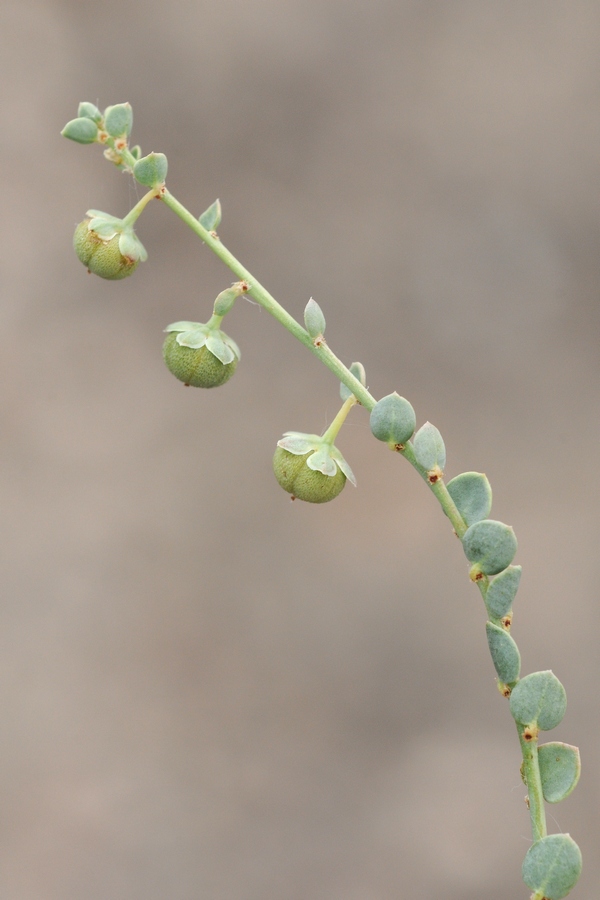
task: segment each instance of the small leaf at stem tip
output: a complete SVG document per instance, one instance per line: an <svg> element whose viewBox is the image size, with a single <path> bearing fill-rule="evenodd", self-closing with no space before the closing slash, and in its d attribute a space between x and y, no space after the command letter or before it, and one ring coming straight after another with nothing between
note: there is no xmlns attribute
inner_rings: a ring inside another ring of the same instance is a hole
<svg viewBox="0 0 600 900"><path fill-rule="evenodd" d="M582 859L580 849L569 834L552 834L544 837L532 844L525 857L522 868L522 876L526 886L547 900L562 900L571 890L579 879L582 868Z"/></svg>
<svg viewBox="0 0 600 900"><path fill-rule="evenodd" d="M133 167L133 172L134 176L139 183L145 186L152 188L157 187L163 184L166 178L168 167L167 157L162 153L152 153L136 161Z"/></svg>
<svg viewBox="0 0 600 900"><path fill-rule="evenodd" d="M311 338L315 339L323 336L325 330L326 324L324 315L321 309L314 299L311 297L306 306L304 312L304 320L306 329Z"/></svg>
<svg viewBox="0 0 600 900"><path fill-rule="evenodd" d="M484 474L475 472L465 472L450 480L447 484L448 491L467 526L471 525L478 521L488 518L492 504L492 494L491 487L487 478Z"/></svg>
<svg viewBox="0 0 600 900"><path fill-rule="evenodd" d="M363 365L359 362L353 362L349 368L350 371L363 387L366 386L366 373ZM342 383L340 386L340 394L342 401L346 401L349 397L354 395L352 392L347 386Z"/></svg>
<svg viewBox="0 0 600 900"><path fill-rule="evenodd" d="M97 126L93 120L87 117L79 117L68 122L61 132L61 135L80 144L90 144L96 141L98 136L98 130Z"/></svg>
<svg viewBox="0 0 600 900"><path fill-rule="evenodd" d="M409 401L394 392L380 399L373 408L370 414L370 425L371 431L375 438L391 445L405 445L414 432L416 424L416 418L414 410Z"/></svg>
<svg viewBox="0 0 600 900"><path fill-rule="evenodd" d="M577 747L560 742L549 742L538 747L538 755L543 794L546 801L550 803L557 803L564 799L573 791L579 780L581 768L580 754Z"/></svg>
<svg viewBox="0 0 600 900"><path fill-rule="evenodd" d="M107 133L112 137L128 136L131 131L133 119L133 112L130 104L127 102L107 107L104 112L104 127Z"/></svg>
<svg viewBox="0 0 600 900"><path fill-rule="evenodd" d="M491 617L500 619L510 611L520 583L522 569L521 566L514 566L510 565L492 580L485 595L485 602L488 612Z"/></svg>
<svg viewBox="0 0 600 900"><path fill-rule="evenodd" d="M510 699L510 710L513 717L519 724L528 726L535 725L541 730L547 731L557 726L563 719L566 709L566 693L564 687L551 670L546 670L529 674L520 680L512 691Z"/></svg>
<svg viewBox="0 0 600 900"><path fill-rule="evenodd" d="M495 575L508 567L512 561L517 549L517 541L512 527L494 520L485 519L475 523L469 527L463 536L462 541L465 554L468 560L477 565L478 569L486 575Z"/></svg>
<svg viewBox="0 0 600 900"><path fill-rule="evenodd" d="M207 231L212 232L217 230L222 218L222 211L219 199L217 199L200 215L199 220L200 223Z"/></svg>
<svg viewBox="0 0 600 900"><path fill-rule="evenodd" d="M98 125L102 120L102 114L98 108L93 104L89 102L80 102L78 109L78 117L84 117L92 120Z"/></svg>
<svg viewBox="0 0 600 900"><path fill-rule="evenodd" d="M507 631L491 622L486 622L486 633L491 657L498 676L505 684L510 685L518 680L521 662L518 648L515 641Z"/></svg>
<svg viewBox="0 0 600 900"><path fill-rule="evenodd" d="M413 440L414 453L417 463L423 467L428 472L437 467L443 471L446 463L446 454L444 442L438 429L427 421L416 433Z"/></svg>

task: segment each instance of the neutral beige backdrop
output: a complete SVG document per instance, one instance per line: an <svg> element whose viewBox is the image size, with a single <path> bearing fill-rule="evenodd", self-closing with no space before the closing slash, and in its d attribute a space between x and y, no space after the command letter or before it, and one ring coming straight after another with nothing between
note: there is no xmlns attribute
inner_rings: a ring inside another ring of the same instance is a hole
<svg viewBox="0 0 600 900"><path fill-rule="evenodd" d="M234 380L215 392L187 390L167 373L161 359L162 330L171 320L208 318L213 299L233 278L166 208L152 203L138 225L150 259L126 282L110 283L87 275L71 249L72 231L90 206L123 216L142 192L91 148L58 137L80 100L133 103L135 141L169 156L171 190L198 214L218 196L224 207L221 238L298 318L311 294L325 310L329 343L345 361L362 360L375 396L399 390L447 439L449 477L469 469L487 472L495 492L493 515L515 526L524 573L512 630L523 654L523 673L551 667L568 688L568 715L552 737L581 745L585 775L571 799L549 810L550 829L571 832L584 851L585 872L573 898L596 899L599 885L598 520L600 273L600 8L596 2L368 0L231 0L188 2L4 0L0 13L2 108L2 392L0 677L2 813L0 892L3 900L460 900L527 898L519 867L531 840L514 725L498 692L485 641L485 614L460 547L430 494L409 467L371 439L365 412L356 409L338 441L360 483L323 508L290 502L271 476L271 455L283 430L321 431L338 409L338 386L327 371L257 306L240 300L227 325L244 353Z"/></svg>

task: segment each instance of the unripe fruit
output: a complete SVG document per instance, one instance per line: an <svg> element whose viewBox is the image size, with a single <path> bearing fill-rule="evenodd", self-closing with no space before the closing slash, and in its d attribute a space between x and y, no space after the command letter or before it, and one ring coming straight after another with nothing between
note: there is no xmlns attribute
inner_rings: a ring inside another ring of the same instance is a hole
<svg viewBox="0 0 600 900"><path fill-rule="evenodd" d="M278 482L293 497L306 501L316 503L323 503L335 498L342 490L346 482L346 476L337 466L335 475L331 476L313 470L307 464L308 457L312 455L313 451L302 455L296 455L278 446L273 457L273 469Z"/></svg>
<svg viewBox="0 0 600 900"><path fill-rule="evenodd" d="M120 234L116 234L108 240L104 240L98 234L88 229L88 223L92 220L88 219L83 220L76 228L73 241L76 254L82 263L93 273L110 280L120 280L133 273L139 263L139 259L132 259L123 255L119 248Z"/></svg>
<svg viewBox="0 0 600 900"><path fill-rule="evenodd" d="M167 366L172 374L187 385L208 388L222 385L232 377L238 364L237 355L230 363L224 364L205 346L198 349L182 346L177 341L177 332L172 332L167 335L163 347L163 357Z"/></svg>

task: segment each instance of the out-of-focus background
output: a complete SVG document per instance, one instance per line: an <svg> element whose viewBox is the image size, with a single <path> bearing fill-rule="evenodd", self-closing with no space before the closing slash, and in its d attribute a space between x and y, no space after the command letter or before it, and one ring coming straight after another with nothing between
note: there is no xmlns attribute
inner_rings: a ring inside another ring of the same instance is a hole
<svg viewBox="0 0 600 900"><path fill-rule="evenodd" d="M462 551L433 498L409 466L371 439L365 411L355 409L338 442L360 482L324 507L290 502L270 472L275 443L285 430L322 431L339 407L338 385L329 373L260 308L241 299L225 326L243 349L235 379L216 391L187 390L166 371L161 358L162 328L176 319L208 319L214 298L234 278L166 207L151 203L137 226L150 257L129 280L112 283L88 275L71 250L72 231L90 206L123 216L143 192L103 159L100 148L79 146L58 136L81 100L134 105L133 141L169 156L169 188L197 215L219 196L224 208L221 239L298 319L311 294L325 309L328 342L346 363L361 359L376 397L398 390L445 435L449 478L465 470L486 471L494 490L493 516L514 526L524 573L512 630L523 654L523 673L551 667L567 686L567 716L550 738L581 745L584 775L572 798L548 810L550 831L570 831L584 852L584 873L573 898L597 897L600 828L598 509L600 278L600 7L595 3L369 0L222 0L215 2L4 0L0 13L2 92L1 508L1 895L4 900L386 900L407 897L502 900L529 895L519 871L531 839L514 724L497 689L485 639L485 614Z"/></svg>

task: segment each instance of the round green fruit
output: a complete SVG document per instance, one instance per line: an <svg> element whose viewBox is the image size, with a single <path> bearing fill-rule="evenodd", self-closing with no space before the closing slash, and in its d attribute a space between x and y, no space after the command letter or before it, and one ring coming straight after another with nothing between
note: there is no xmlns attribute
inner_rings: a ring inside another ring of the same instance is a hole
<svg viewBox="0 0 600 900"><path fill-rule="evenodd" d="M185 384L197 387L210 388L222 385L232 377L239 361L235 356L232 362L224 364L205 346L198 349L194 349L180 345L177 341L177 332L172 332L167 335L163 347L163 357L168 368L177 378Z"/></svg>
<svg viewBox="0 0 600 900"><path fill-rule="evenodd" d="M314 503L322 503L334 499L342 490L346 481L346 476L337 466L335 476L325 475L319 471L315 471L307 465L307 459L313 452L302 455L296 455L278 446L273 457L273 469L278 482L283 488L295 498Z"/></svg>
<svg viewBox="0 0 600 900"><path fill-rule="evenodd" d="M139 264L139 259L134 260L125 256L120 252L119 245L120 234L116 234L108 241L103 239L88 228L89 218L82 221L76 228L73 241L75 251L79 259L92 273L109 280L120 280L132 274Z"/></svg>

